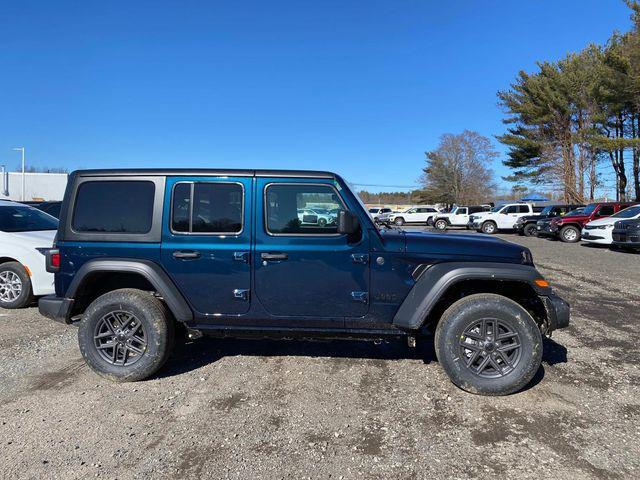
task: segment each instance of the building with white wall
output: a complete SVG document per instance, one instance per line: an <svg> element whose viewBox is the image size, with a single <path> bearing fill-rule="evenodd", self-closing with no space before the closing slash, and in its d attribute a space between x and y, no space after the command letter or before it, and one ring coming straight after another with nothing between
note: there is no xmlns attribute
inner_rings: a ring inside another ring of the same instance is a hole
<svg viewBox="0 0 640 480"><path fill-rule="evenodd" d="M22 172L10 172L4 171L0 173L2 177L0 184L0 199L16 200L17 201L23 200L27 201L36 200L62 200L68 179L68 174L64 173L24 173L24 199L22 194L23 176Z"/></svg>

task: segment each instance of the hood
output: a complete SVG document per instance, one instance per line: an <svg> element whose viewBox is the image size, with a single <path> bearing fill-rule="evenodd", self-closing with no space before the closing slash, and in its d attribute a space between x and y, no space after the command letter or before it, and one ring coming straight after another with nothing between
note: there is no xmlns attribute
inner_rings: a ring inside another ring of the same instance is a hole
<svg viewBox="0 0 640 480"><path fill-rule="evenodd" d="M608 217L604 217L604 218L597 219L587 223L586 226L595 226L612 225L617 221L621 220L617 218Z"/></svg>
<svg viewBox="0 0 640 480"><path fill-rule="evenodd" d="M53 240L57 232L56 230L47 230L45 231L19 232L2 232L2 239L16 242L25 247L51 247L53 244Z"/></svg>
<svg viewBox="0 0 640 480"><path fill-rule="evenodd" d="M588 220L591 217L587 215L573 215L571 216L553 217L560 220L561 221L575 221L580 222Z"/></svg>
<svg viewBox="0 0 640 480"><path fill-rule="evenodd" d="M457 257L461 259L476 260L480 258L496 261L507 261L521 264L524 252L528 252L527 248L495 237L480 235L450 234L423 232L405 232L407 253L422 253L431 255L435 258Z"/></svg>

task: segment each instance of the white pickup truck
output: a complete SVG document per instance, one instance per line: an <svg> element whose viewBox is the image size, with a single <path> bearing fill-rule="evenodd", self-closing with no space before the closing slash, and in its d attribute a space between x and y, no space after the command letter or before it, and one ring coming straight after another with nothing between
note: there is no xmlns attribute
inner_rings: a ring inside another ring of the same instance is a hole
<svg viewBox="0 0 640 480"><path fill-rule="evenodd" d="M500 230L513 230L516 222L520 217L528 215L539 215L544 207L543 206L537 207L527 203L514 203L496 207L488 212L478 213L470 216L469 224L469 228L488 234L492 234L496 233Z"/></svg>

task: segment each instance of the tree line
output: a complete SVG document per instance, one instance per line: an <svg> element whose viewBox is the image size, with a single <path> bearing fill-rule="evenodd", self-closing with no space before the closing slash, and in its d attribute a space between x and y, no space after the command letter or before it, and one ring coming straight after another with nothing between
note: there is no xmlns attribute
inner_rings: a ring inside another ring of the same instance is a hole
<svg viewBox="0 0 640 480"><path fill-rule="evenodd" d="M423 186L421 200L425 203L464 204L481 203L510 197L517 198L518 194L540 190L547 192L544 196L570 203L593 201L601 195L606 181L613 175L617 200L640 200L640 6L636 0L624 0L630 9L633 26L630 32L613 34L604 45L590 44L581 51L569 54L557 61L540 61L534 73L521 71L508 89L497 93L498 103L505 111L506 133L496 137L507 149L507 157L501 162L511 169L511 175L502 178L514 184L512 192L505 195L497 195L491 164L498 156L490 139L472 131L443 135L436 149L425 153L426 163L420 180Z"/></svg>
<svg viewBox="0 0 640 480"><path fill-rule="evenodd" d="M614 173L616 200L640 199L640 6L636 1L626 0L632 13L633 29L625 33L614 33L604 45L591 44L578 53L571 53L557 62L542 61L534 74L521 71L509 89L498 93L499 103L508 114L504 121L509 126L506 133L497 138L508 147L508 157L503 163L512 169L512 175L504 179L511 181L552 186L560 189L566 202L577 203L595 199L597 189L603 185L603 174Z"/></svg>

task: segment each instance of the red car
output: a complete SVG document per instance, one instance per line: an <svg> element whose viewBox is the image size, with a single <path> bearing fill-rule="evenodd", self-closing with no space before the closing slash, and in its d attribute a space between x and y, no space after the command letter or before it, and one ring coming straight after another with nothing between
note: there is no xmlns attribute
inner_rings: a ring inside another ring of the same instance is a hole
<svg viewBox="0 0 640 480"><path fill-rule="evenodd" d="M558 237L561 241L571 243L578 242L581 238L581 231L585 224L593 220L610 216L630 206L637 204L637 202L599 202L588 204L579 215L573 215L553 218L550 222L547 231L542 235Z"/></svg>

